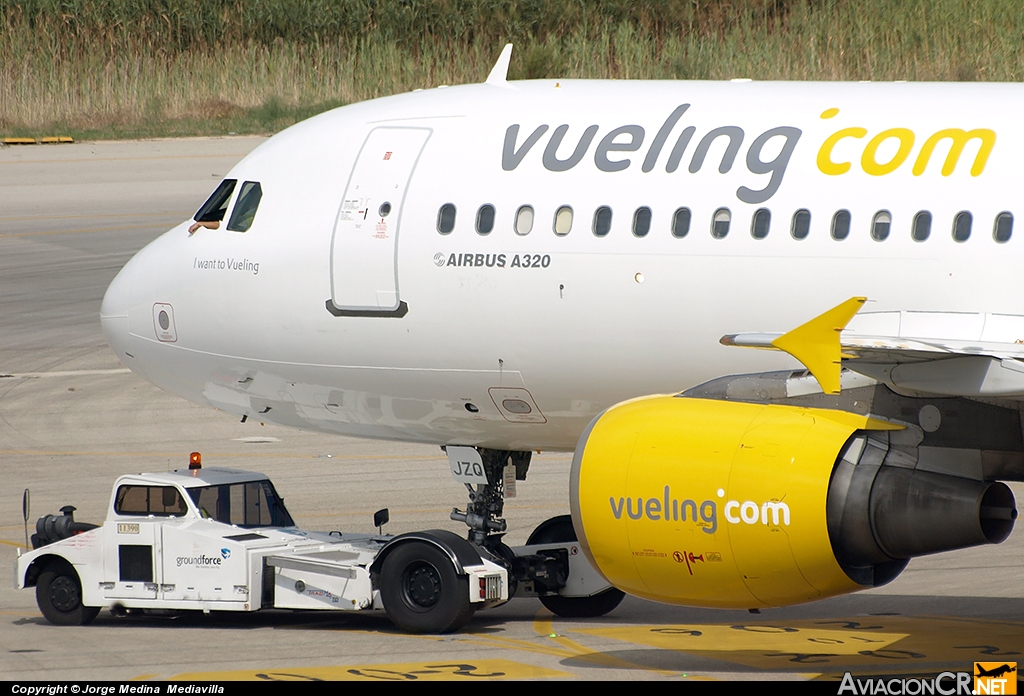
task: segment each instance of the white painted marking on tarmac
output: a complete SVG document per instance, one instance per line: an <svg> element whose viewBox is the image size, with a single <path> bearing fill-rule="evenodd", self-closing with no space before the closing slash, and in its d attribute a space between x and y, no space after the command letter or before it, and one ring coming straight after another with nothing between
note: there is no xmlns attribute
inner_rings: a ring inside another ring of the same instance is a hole
<svg viewBox="0 0 1024 696"><path fill-rule="evenodd" d="M269 436L255 436L251 437L246 437L234 438L232 440L249 444L260 444L280 442L280 438Z"/></svg>
<svg viewBox="0 0 1024 696"><path fill-rule="evenodd" d="M132 372L129 368L118 368L114 369L102 369L46 372L0 374L0 379L32 379L62 377L94 376L120 374L124 374Z"/></svg>

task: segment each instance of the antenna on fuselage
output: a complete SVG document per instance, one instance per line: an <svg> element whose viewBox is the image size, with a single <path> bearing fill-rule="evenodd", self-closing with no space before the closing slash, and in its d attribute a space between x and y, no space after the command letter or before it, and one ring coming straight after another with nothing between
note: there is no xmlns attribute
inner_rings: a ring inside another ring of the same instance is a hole
<svg viewBox="0 0 1024 696"><path fill-rule="evenodd" d="M490 72L486 80L486 84L503 85L506 83L513 44L509 43L504 46L497 61Z"/></svg>

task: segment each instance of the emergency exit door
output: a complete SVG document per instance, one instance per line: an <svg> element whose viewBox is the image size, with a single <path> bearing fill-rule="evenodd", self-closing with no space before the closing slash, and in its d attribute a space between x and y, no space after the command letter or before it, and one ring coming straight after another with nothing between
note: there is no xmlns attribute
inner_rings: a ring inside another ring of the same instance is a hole
<svg viewBox="0 0 1024 696"><path fill-rule="evenodd" d="M345 190L334 228L331 252L331 299L326 305L335 316L404 316L408 309L400 296L398 260L398 235L406 192L418 159L432 131L426 128L378 127L370 132L360 151Z"/></svg>

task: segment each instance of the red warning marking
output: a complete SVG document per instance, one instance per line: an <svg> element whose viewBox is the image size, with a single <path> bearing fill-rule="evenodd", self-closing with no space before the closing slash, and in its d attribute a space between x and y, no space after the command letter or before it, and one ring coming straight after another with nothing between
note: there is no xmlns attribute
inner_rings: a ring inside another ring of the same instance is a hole
<svg viewBox="0 0 1024 696"><path fill-rule="evenodd" d="M692 552L685 552L675 551L672 555L673 559L678 563L686 563L688 571L691 576L693 575L693 569L692 565L699 561L699 562L704 563L704 554L697 555Z"/></svg>

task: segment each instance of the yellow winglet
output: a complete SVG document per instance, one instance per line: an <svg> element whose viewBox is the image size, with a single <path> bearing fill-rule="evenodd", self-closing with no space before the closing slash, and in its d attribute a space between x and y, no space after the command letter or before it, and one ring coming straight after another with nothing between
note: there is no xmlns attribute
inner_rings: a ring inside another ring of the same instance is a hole
<svg viewBox="0 0 1024 696"><path fill-rule="evenodd" d="M832 394L840 393L841 352L840 333L866 302L867 297L853 297L802 325L773 340L771 345L790 354L804 365L818 381L825 393Z"/></svg>

